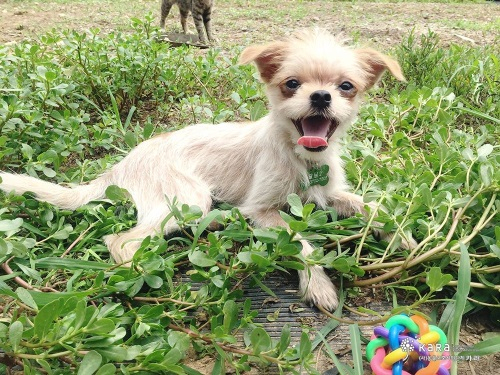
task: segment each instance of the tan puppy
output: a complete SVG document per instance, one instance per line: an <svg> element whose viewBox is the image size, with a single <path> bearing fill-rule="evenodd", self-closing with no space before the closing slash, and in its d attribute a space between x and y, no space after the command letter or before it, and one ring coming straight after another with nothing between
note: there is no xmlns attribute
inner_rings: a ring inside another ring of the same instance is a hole
<svg viewBox="0 0 500 375"><path fill-rule="evenodd" d="M130 194L138 209L138 221L135 227L126 232L106 236L105 241L115 261L122 262L131 260L142 239L159 231L161 223L170 211L165 196L172 200L175 196L179 202L199 206L206 214L211 208L213 199L234 204L258 226L286 226L278 211L286 208L287 195L297 193L304 201L316 203L320 207L333 206L340 215L348 216L364 211L365 204L360 196L347 192L347 184L339 154L340 140L356 117L364 92L375 84L387 68L399 81L404 79L397 62L379 52L369 49L352 49L344 46L340 40L321 30L310 30L297 33L287 39L266 45L252 46L244 50L240 60L244 64L255 62L266 87L272 110L267 116L254 123L224 123L217 125L200 124L155 137L139 145L117 165L87 185L67 188L26 176L0 173L3 181L0 188L5 191L14 191L19 194L30 191L39 199L67 209L74 209L90 201L104 197L105 189L112 184L125 188ZM305 300L332 310L337 306L338 300L334 286L321 267L315 266L299 272L300 291ZM304 257L313 251L310 244L301 239ZM165 227L166 234L178 229L174 220L170 220Z"/></svg>

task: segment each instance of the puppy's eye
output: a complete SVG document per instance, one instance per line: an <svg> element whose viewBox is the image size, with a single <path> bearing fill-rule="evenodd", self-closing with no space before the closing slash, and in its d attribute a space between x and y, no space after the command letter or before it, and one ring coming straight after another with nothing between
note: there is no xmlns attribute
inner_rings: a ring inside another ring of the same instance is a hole
<svg viewBox="0 0 500 375"><path fill-rule="evenodd" d="M345 81L338 87L343 91L349 91L353 89L354 88L353 84L347 81Z"/></svg>
<svg viewBox="0 0 500 375"><path fill-rule="evenodd" d="M300 85L299 81L298 81L295 79L290 79L285 83L287 88L292 90L296 90Z"/></svg>

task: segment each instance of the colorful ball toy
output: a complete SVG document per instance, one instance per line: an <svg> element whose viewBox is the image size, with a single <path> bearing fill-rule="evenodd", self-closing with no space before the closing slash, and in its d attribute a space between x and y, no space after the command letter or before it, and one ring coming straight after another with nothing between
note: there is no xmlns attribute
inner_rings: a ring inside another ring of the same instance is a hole
<svg viewBox="0 0 500 375"><path fill-rule="evenodd" d="M384 326L376 327L366 350L367 357L374 375L449 375L449 369L451 365L449 347L445 333L439 328L433 325L429 325L425 319L419 316L396 315L390 318Z"/></svg>

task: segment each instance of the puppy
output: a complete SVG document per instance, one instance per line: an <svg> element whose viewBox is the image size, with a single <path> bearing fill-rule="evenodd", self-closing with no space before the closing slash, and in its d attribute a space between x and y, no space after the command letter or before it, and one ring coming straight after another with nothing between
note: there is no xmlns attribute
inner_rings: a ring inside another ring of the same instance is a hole
<svg viewBox="0 0 500 375"><path fill-rule="evenodd" d="M318 29L301 31L283 40L264 45L251 46L244 50L241 57L241 64L255 63L266 86L271 109L267 116L253 123L223 123L218 125L200 124L157 136L140 144L118 164L90 183L70 188L60 186L28 176L0 173L2 190L21 194L27 191L33 192L37 198L66 209L74 209L90 201L103 198L107 187L113 184L125 188L130 194L138 210L137 226L125 232L108 235L104 239L115 262L126 262L131 260L143 238L159 232L163 220L170 212L166 197L172 200L175 196L179 202L199 206L205 214L211 209L213 200L228 202L239 207L240 211L260 227L286 226L278 211L287 207L287 195L297 193L304 202L313 202L320 207L333 206L340 215L348 216L365 211L362 197L349 192L339 153L340 140L355 119L364 93L378 81L385 69L400 80L404 79L398 62L372 49L354 49L343 45L342 41L324 31ZM336 308L338 301L335 287L320 266L311 266L299 272L299 290L305 300L332 310ZM301 239L303 257L307 256L314 250L308 242ZM176 222L172 218L164 227L165 234L177 230Z"/></svg>

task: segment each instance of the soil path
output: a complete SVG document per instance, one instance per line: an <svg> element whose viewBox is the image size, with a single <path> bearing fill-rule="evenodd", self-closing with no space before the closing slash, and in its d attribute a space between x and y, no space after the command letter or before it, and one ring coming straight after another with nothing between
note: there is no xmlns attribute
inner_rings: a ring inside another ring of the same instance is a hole
<svg viewBox="0 0 500 375"><path fill-rule="evenodd" d="M490 1L464 4L404 2L400 3L345 2L278 0L255 1L247 0L217 0L214 8L213 19L214 31L220 45L247 44L258 41L269 40L298 28L314 26L320 26L333 31L343 30L352 37L374 45L387 47L398 43L412 28L418 34L431 30L439 35L443 46L452 42L476 45L492 44L500 39L500 2ZM0 0L0 43L11 43L27 38L35 38L45 31L55 28L71 28L82 30L96 27L105 32L115 30L128 31L131 17L142 18L150 12L157 20L159 15L159 0L137 0L132 2L123 0L88 0L26 1ZM174 8L168 18L166 27L168 31L180 31L178 11ZM195 29L190 19L190 28Z"/></svg>

